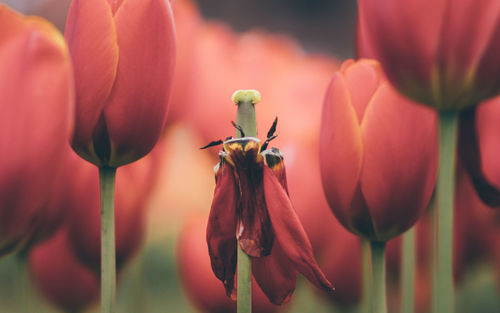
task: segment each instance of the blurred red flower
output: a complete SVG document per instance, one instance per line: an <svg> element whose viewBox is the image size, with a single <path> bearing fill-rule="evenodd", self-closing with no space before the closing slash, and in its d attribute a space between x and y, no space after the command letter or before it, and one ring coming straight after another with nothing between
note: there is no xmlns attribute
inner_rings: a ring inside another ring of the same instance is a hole
<svg viewBox="0 0 500 313"><path fill-rule="evenodd" d="M71 53L74 66L76 89L76 121L72 147L83 158L95 165L117 167L134 161L146 155L153 147L159 138L165 122L175 62L175 41L173 20L169 1L157 0L122 0L118 1L96 0L73 0L67 20L65 34Z"/></svg>
<svg viewBox="0 0 500 313"><path fill-rule="evenodd" d="M2 134L0 141L0 161L2 165L0 172L0 254L4 254L22 246L34 231L35 217L41 207L48 201L48 196L59 186L50 178L59 175L59 165L64 162L66 149L72 130L74 95L71 62L63 37L52 25L40 18L21 16L0 3L0 130Z"/></svg>
<svg viewBox="0 0 500 313"><path fill-rule="evenodd" d="M494 96L500 92L500 16L500 2L496 0L459 0L455 1L441 0L387 0L382 2L373 0L360 0L359 4L358 41L358 57L374 57L380 61L390 81L402 92L414 100L436 107L441 110L452 109L460 109L466 106L475 105L487 98Z"/></svg>
<svg viewBox="0 0 500 313"><path fill-rule="evenodd" d="M342 66L339 72L335 73L328 88L324 103L320 142L320 162L324 190L331 209L340 222L350 231L374 241L386 241L400 234L412 226L420 216L430 199L435 183L437 171L437 131L436 114L431 110L411 102L396 92L386 80L378 63L373 60L363 60L356 62L348 60Z"/></svg>

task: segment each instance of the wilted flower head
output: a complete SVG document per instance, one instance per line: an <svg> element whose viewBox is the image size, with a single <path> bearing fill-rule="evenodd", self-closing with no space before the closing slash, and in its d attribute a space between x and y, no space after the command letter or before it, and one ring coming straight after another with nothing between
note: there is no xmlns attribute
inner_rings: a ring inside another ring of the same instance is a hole
<svg viewBox="0 0 500 313"><path fill-rule="evenodd" d="M287 190L285 169L282 154L275 148L262 151L270 140L263 144L255 136L226 140L223 144L223 151L219 152L220 160L215 168L216 176L216 186L207 229L207 239L213 272L224 284L228 296L233 292L236 263L237 244L251 257L253 274L257 282L271 302L278 304L288 301L295 287L298 270L315 285L326 290L332 290L333 287L319 268L314 258L311 245L292 205ZM268 137L272 138L271 131Z"/></svg>

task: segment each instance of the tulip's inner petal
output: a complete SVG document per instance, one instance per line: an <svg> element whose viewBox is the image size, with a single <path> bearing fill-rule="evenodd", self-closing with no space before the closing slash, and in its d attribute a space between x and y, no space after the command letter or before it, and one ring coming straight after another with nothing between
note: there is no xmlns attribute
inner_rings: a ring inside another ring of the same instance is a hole
<svg viewBox="0 0 500 313"><path fill-rule="evenodd" d="M371 60L361 60L344 69L343 73L345 82L351 99L351 103L356 112L359 124L361 124L365 111L367 105L380 84L384 76L379 68L378 62Z"/></svg>
<svg viewBox="0 0 500 313"><path fill-rule="evenodd" d="M73 148L84 158L96 164L102 164L91 150L94 130L102 113L115 81L118 61L118 50L116 32L114 23L109 5L103 0L74 0L71 5L66 25L65 36L72 56L76 90L76 120L74 137L72 143Z"/></svg>
<svg viewBox="0 0 500 313"><path fill-rule="evenodd" d="M437 174L437 123L436 112L426 107L421 106L406 99L398 93L387 82L382 85L374 96L366 111L362 126L364 154L364 164L361 179L361 189L371 214L378 240L386 240L393 236L400 234L414 224L427 204L433 191Z"/></svg>
<svg viewBox="0 0 500 313"><path fill-rule="evenodd" d="M244 252L249 255L255 257L259 257L269 255L273 244L273 239L274 235L266 208L264 198L264 194L262 182L262 168L265 167L262 155L259 154L260 146L260 141L251 137L228 140L224 144L224 148L227 152L239 185L240 196L238 206L238 214L239 218L237 236L240 245Z"/></svg>
<svg viewBox="0 0 500 313"><path fill-rule="evenodd" d="M127 0L122 2L114 17L120 54L115 83L108 103L105 109L105 118L112 146L110 165L117 166L132 162L148 153L156 143L165 123L175 64L175 34L172 14L169 1L161 0Z"/></svg>
<svg viewBox="0 0 500 313"><path fill-rule="evenodd" d="M500 77L500 62L498 62L498 56L500 49L500 17L497 16L494 31L491 35L488 45L485 49L481 58L476 67L475 77L475 83L473 89L477 94L475 98L476 101L493 96L498 95L500 91L500 80L497 78Z"/></svg>
<svg viewBox="0 0 500 313"><path fill-rule="evenodd" d="M303 228L286 192L272 172L268 167L264 167L263 173L265 200L274 231L276 235L276 239L291 263L293 264L297 271L301 272L309 280L318 287L329 291L333 290L333 287L319 267L314 258L311 244Z"/></svg>
<svg viewBox="0 0 500 313"><path fill-rule="evenodd" d="M329 204L338 219L345 225L349 224L350 209L352 200L357 187L362 165L362 158L363 150L361 136L361 132L355 109L351 105L349 93L344 78L340 73L336 73L333 78L327 91L323 106L320 141L320 155L321 175L325 194Z"/></svg>
<svg viewBox="0 0 500 313"><path fill-rule="evenodd" d="M228 164L221 162L216 174L216 185L208 223L206 236L208 245L212 268L216 277L222 281L229 296L232 292L234 287L234 277L236 268L237 248L236 233L237 213L238 193L237 184L232 169Z"/></svg>
<svg viewBox="0 0 500 313"><path fill-rule="evenodd" d="M297 273L293 264L289 260L287 256L284 252L279 243L275 243L271 251L271 255L262 257L252 258L252 274L262 290L273 304L280 305L289 301L296 285Z"/></svg>

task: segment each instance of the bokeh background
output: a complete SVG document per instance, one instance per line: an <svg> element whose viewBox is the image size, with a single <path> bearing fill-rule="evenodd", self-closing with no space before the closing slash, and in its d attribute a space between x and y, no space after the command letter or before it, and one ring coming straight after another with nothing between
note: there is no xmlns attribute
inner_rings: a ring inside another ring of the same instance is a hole
<svg viewBox="0 0 500 313"><path fill-rule="evenodd" d="M199 150L208 142L232 135L234 130L228 121L235 119L235 109L230 98L235 89L255 88L261 90L263 101L258 106L259 134L265 134L275 116L279 116L278 137L272 144L284 152L292 201L310 237L318 259L337 289L336 295L332 298L320 293L305 280L300 279L292 301L280 309L265 303L256 305L254 312L359 312L361 266L358 240L340 227L328 209L321 187L318 159L318 139L321 105L327 83L343 59L354 57L354 38L356 19L356 0L196 0L172 0L177 25L178 64L167 127L155 154L158 161L154 166L155 178L142 209L145 224L141 247L126 263L120 274L118 297L118 312L131 313L177 312L181 313L203 312L202 307L216 306L215 301L228 302L224 297L222 285L211 273L204 239L205 227L214 187L213 167L217 161L218 148ZM481 220L493 220L480 214L465 217L464 227L459 227L455 239L463 246L457 256L458 312L500 312L496 251L498 232L496 225L489 226L487 235L475 233ZM0 260L0 312L34 312L39 313L62 312L45 298L48 292L33 281L33 269L27 272L20 260L23 256L14 255ZM6 0L7 4L23 13L40 15L50 20L63 31L70 0ZM422 268L417 277L417 299L420 312L425 312L429 299L430 279ZM398 282L398 244L395 240L388 256L389 289L395 290ZM424 262L429 248L425 222L419 236L419 253ZM45 262L56 264L48 276L55 284L58 254L54 252ZM398 312L399 296L396 292L389 292L391 312ZM65 291L75 286L85 288L80 280L69 281ZM98 312L95 300L83 312ZM211 312L231 312L231 304L227 305ZM479 210L487 210L475 202L470 205Z"/></svg>

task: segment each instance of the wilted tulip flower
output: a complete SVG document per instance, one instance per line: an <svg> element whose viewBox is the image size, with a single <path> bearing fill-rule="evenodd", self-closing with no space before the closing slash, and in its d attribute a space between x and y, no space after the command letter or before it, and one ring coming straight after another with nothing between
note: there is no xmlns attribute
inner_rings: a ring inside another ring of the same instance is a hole
<svg viewBox="0 0 500 313"><path fill-rule="evenodd" d="M463 166L469 174L478 194L483 202L489 206L494 207L500 207L500 164L498 160L500 149L499 141L500 137L500 96L483 103L477 107L463 111L460 116L459 137L459 153Z"/></svg>
<svg viewBox="0 0 500 313"><path fill-rule="evenodd" d="M434 111L411 102L396 92L386 80L377 62L373 60L361 60L357 62L348 59L333 77L324 100L320 142L320 162L324 190L331 209L340 222L349 230L373 241L385 241L402 233L415 223L427 205L435 185L437 165L437 145L436 140L437 130L436 115Z"/></svg>
<svg viewBox="0 0 500 313"><path fill-rule="evenodd" d="M66 228L61 228L52 238L30 250L28 258L29 268L36 286L44 297L54 305L67 312L81 312L87 307L98 300L99 294L99 280L93 272L80 263L73 253L68 241Z"/></svg>
<svg viewBox="0 0 500 313"><path fill-rule="evenodd" d="M206 222L207 217L201 216L191 216L183 226L178 238L178 250L177 261L179 268L179 273L184 289L192 302L201 312L210 313L236 313L236 302L226 296L224 288L213 274L210 264L210 259L207 253L207 243L205 237ZM254 312L265 313L269 313L276 312L279 307L269 302L254 280L252 282L252 307Z"/></svg>
<svg viewBox="0 0 500 313"><path fill-rule="evenodd" d="M253 136L227 140L223 144L223 151L219 153L220 161L216 168L216 185L207 230L207 240L214 274L224 283L228 296L233 292L236 261L237 243L251 259L253 276L270 301L275 304L281 304L289 300L295 287L298 270L319 288L331 291L333 287L319 268L314 258L310 242L289 199L286 182L286 177L282 154L275 148L263 151L261 141Z"/></svg>
<svg viewBox="0 0 500 313"><path fill-rule="evenodd" d="M67 39L74 65L76 89L76 121L72 147L81 157L98 166L117 167L134 161L144 156L153 148L159 137L165 122L175 62L175 44L173 20L169 1L159 0L126 0L118 1L96 0L74 0L69 11L65 33Z"/></svg>
<svg viewBox="0 0 500 313"><path fill-rule="evenodd" d="M359 4L358 43L358 57L374 57L380 61L390 81L402 92L414 100L433 106L440 110L457 109L477 104L481 100L494 96L500 92L500 26L500 2L496 0L462 0L458 1L438 0L387 0L382 2L374 0L360 0Z"/></svg>
<svg viewBox="0 0 500 313"><path fill-rule="evenodd" d="M66 147L71 135L72 126L74 93L70 58L62 36L51 24L37 17L25 17L16 13L4 5L0 4L0 128L2 135L0 139L0 202L0 255L7 253L23 245L33 231L35 216L57 186L50 177L57 176L65 156Z"/></svg>

